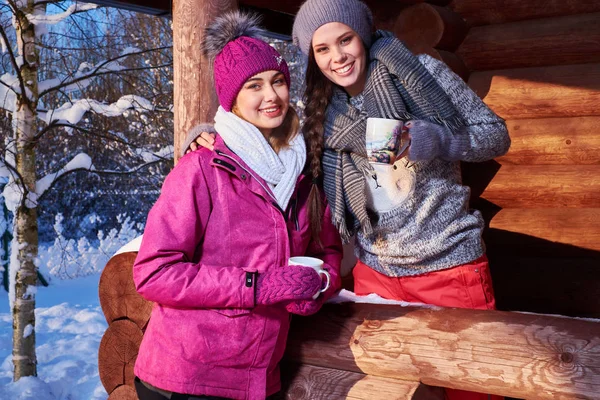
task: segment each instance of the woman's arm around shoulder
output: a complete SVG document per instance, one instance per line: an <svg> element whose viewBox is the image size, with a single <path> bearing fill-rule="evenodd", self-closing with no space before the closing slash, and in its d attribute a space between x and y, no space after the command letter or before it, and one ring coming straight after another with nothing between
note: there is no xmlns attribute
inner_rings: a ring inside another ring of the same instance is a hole
<svg viewBox="0 0 600 400"><path fill-rule="evenodd" d="M428 55L419 55L418 59L434 78L448 96L464 120L466 125L464 129L454 134L467 136L469 138L457 138L457 140L467 141L467 144L455 158L465 161L475 162L484 161L503 155L507 152L510 146L510 140L504 120L495 114L469 86L444 63Z"/></svg>
<svg viewBox="0 0 600 400"><path fill-rule="evenodd" d="M207 265L193 261L197 246L203 241L207 221L211 214L212 208L210 192L212 183L210 178L211 174L207 173L209 152L193 152L180 160L165 180L159 198L149 213L141 246L134 265L133 276L137 290L146 299L167 306L197 308L250 308L254 306L254 288L246 285L246 272L244 268Z"/></svg>

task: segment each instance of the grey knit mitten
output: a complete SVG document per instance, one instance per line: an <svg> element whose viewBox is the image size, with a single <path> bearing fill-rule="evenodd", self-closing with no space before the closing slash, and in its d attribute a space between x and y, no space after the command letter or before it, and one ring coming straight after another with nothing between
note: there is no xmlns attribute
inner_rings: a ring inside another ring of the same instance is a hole
<svg viewBox="0 0 600 400"><path fill-rule="evenodd" d="M291 265L280 268L271 268L266 272L258 275L256 286L256 305L271 305L282 302L297 300L307 300L312 298L321 288L322 281L321 277L314 269L296 265Z"/></svg>
<svg viewBox="0 0 600 400"><path fill-rule="evenodd" d="M193 127L188 133L185 140L180 149L180 156L184 156L191 144L193 142L200 136L202 132L217 133L212 123L202 123Z"/></svg>
<svg viewBox="0 0 600 400"><path fill-rule="evenodd" d="M453 132L447 127L423 120L410 120L405 125L411 137L411 144L409 149L408 158L412 161L423 161L430 160L437 157L450 161L461 160L467 153L471 146L469 137L466 133L466 127L461 127L458 131Z"/></svg>

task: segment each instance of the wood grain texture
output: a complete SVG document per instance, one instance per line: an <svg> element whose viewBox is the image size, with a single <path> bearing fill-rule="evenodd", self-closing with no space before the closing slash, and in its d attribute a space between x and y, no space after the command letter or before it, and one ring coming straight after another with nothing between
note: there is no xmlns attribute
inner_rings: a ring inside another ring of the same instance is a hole
<svg viewBox="0 0 600 400"><path fill-rule="evenodd" d="M419 382L411 382L388 378L373 376L342 370L306 365L291 364L282 363L282 384L284 388L285 398L289 400L332 400L336 399L371 400L375 398L384 398L390 400L405 400L412 399L417 389L420 385Z"/></svg>
<svg viewBox="0 0 600 400"><path fill-rule="evenodd" d="M600 165L600 117L573 117L567 118L531 119L511 120L506 121L511 139L511 146L509 151L506 155L496 159L500 164L529 165Z"/></svg>
<svg viewBox="0 0 600 400"><path fill-rule="evenodd" d="M470 70L485 71L483 70L579 64L600 62L600 13L592 13L496 25L491 25L471 28L457 52Z"/></svg>
<svg viewBox="0 0 600 400"><path fill-rule="evenodd" d="M102 310L106 319L109 324L116 320L126 318L136 323L140 329L144 329L150 317L153 303L146 300L137 293L133 280L132 269L137 253L138 252L128 252L115 255L109 260L102 273L99 283L99 297Z"/></svg>
<svg viewBox="0 0 600 400"><path fill-rule="evenodd" d="M543 118L593 116L600 116L600 63L573 65L488 71L471 73L469 80L469 85L497 114L506 119Z"/></svg>
<svg viewBox="0 0 600 400"><path fill-rule="evenodd" d="M516 209L503 209L494 216L490 223L490 228L532 237L557 244L575 246L580 249L587 249L600 252L600 208L558 208ZM513 247L525 238L514 235ZM531 252L535 251L541 244L530 243L529 247ZM507 241L504 245L507 251L511 251L511 242ZM501 245L497 239L495 245Z"/></svg>
<svg viewBox="0 0 600 400"><path fill-rule="evenodd" d="M202 42L203 30L216 16L228 10L237 8L236 0L174 0L173 5L173 60L174 82L174 129L175 133L174 142L175 161L179 159L180 150L188 131L198 123L212 121L218 105L216 94L213 85L212 67L207 59L202 55L199 44Z"/></svg>
<svg viewBox="0 0 600 400"><path fill-rule="evenodd" d="M134 375L133 370L141 342L143 334L141 330L134 322L127 320L120 320L111 323L104 334L100 343L98 355L98 367L100 379L104 387L109 394L116 388L121 385L127 385L133 387Z"/></svg>
<svg viewBox="0 0 600 400"><path fill-rule="evenodd" d="M595 399L600 390L600 323L589 321L529 314L510 313L489 310L431 309L365 304L346 304L342 305L326 305L320 313L293 324L287 348L287 358L305 364L345 370L396 379L419 380L426 384L522 398L541 399Z"/></svg>
<svg viewBox="0 0 600 400"><path fill-rule="evenodd" d="M482 193L481 197L503 208L600 208L600 166L596 165L503 165Z"/></svg>
<svg viewBox="0 0 600 400"><path fill-rule="evenodd" d="M456 12L463 16L471 26L498 24L502 23L551 17L600 12L600 3L596 0L506 0L499 1L497 0L453 0L449 7Z"/></svg>
<svg viewBox="0 0 600 400"><path fill-rule="evenodd" d="M136 391L133 387L126 385L121 385L111 392L107 400L138 400L138 397Z"/></svg>
<svg viewBox="0 0 600 400"><path fill-rule="evenodd" d="M423 46L426 46L443 50L454 51L461 43L467 34L467 25L461 16L446 8L425 3L420 3L403 9L397 16L393 27L393 31L396 36L408 44L418 43Z"/></svg>

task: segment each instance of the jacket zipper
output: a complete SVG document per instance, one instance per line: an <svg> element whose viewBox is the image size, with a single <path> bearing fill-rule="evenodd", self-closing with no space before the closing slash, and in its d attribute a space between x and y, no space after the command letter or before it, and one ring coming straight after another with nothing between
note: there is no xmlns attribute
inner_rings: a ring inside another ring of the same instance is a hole
<svg viewBox="0 0 600 400"><path fill-rule="evenodd" d="M277 202L276 198L269 189L265 187L259 179L255 176L253 172L247 169L243 166L234 158L226 154L219 150L214 150L219 156L225 157L234 162L243 170L255 179L259 184L272 199L271 204L280 211L286 222L288 221L288 217L285 212L280 206ZM295 197L292 204L292 213L296 231L299 231L299 225L297 211L297 200Z"/></svg>
<svg viewBox="0 0 600 400"><path fill-rule="evenodd" d="M295 231L299 231L298 209L297 204L298 200L295 197L293 200L292 198L291 209L291 216L294 223Z"/></svg>
<svg viewBox="0 0 600 400"><path fill-rule="evenodd" d="M277 200L270 190L264 186L260 180L250 171L242 166L239 162L232 157L226 154L219 150L215 150L215 152L219 155L227 158L234 162L243 170L255 179L261 186L265 191L275 202L275 204L277 204ZM277 205L276 207L280 210L282 209Z"/></svg>

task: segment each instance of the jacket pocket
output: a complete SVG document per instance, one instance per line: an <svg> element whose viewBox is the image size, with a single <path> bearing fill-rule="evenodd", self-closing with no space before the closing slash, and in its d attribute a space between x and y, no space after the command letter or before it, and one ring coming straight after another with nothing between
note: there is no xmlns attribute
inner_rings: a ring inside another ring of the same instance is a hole
<svg viewBox="0 0 600 400"><path fill-rule="evenodd" d="M232 318L238 317L250 314L253 311L250 309L240 309L236 308L234 309L214 309L210 310L213 311L219 314Z"/></svg>

